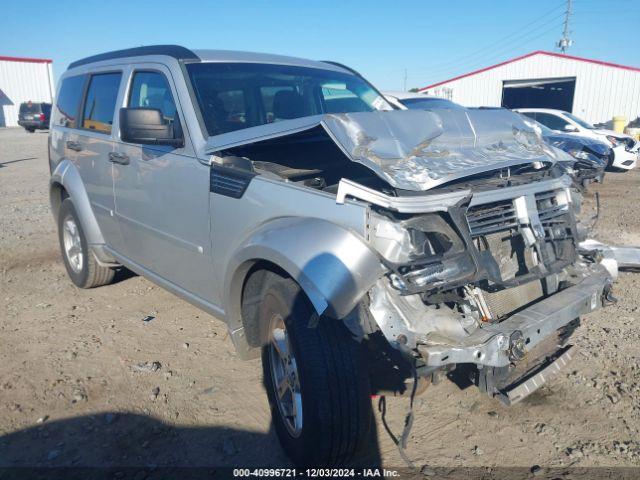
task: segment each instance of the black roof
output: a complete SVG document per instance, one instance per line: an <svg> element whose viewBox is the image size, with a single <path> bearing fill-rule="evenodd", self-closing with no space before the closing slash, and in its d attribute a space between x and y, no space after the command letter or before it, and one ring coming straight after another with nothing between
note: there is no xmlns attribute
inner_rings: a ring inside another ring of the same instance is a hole
<svg viewBox="0 0 640 480"><path fill-rule="evenodd" d="M70 69L80 66L106 60L136 56L159 55L164 55L172 57L179 60L199 60L199 57L192 51L184 47L176 45L152 45L109 52L95 55L81 59L71 63L68 68Z"/></svg>

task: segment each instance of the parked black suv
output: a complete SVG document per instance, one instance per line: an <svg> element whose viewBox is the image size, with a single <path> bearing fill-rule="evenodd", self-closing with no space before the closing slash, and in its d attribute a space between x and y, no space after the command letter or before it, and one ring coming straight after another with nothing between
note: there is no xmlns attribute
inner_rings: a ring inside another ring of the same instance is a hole
<svg viewBox="0 0 640 480"><path fill-rule="evenodd" d="M25 130L32 133L37 129L48 129L49 125L51 109L51 104L38 102L36 103L29 101L21 104L19 110L19 115L18 124L26 129Z"/></svg>

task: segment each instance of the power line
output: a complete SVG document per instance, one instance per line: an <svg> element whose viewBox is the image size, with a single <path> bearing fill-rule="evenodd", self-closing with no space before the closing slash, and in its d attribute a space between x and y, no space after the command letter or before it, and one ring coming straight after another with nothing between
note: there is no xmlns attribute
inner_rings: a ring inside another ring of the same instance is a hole
<svg viewBox="0 0 640 480"><path fill-rule="evenodd" d="M475 51L452 60L447 61L442 63L433 65L432 71L438 71L443 67L455 65L468 58L476 57L478 55L488 50L492 50L496 46L504 44L508 40L520 36L524 33L527 33L525 29L539 22L563 7L564 5L560 4L545 13L539 17L517 29L517 30ZM552 21L565 14L560 14L546 21ZM545 25L539 25L535 30Z"/></svg>
<svg viewBox="0 0 640 480"><path fill-rule="evenodd" d="M513 50L519 48L522 44L531 41L528 37L544 28L549 26L549 22L556 20L564 16L564 13L551 19L547 22L532 29L521 31L515 37L511 34L512 40L505 46L509 50ZM464 57L460 57L457 61L450 62L448 67L436 67L428 69L428 74L435 75L450 71L452 66L453 67L461 64L465 58L469 58L472 56L468 55ZM488 57L484 56L480 63L484 62L488 58L495 57L496 52L505 51L504 44L502 49L492 49L492 53ZM562 25L555 22L553 28L557 28ZM473 56L477 64L478 55L473 55ZM549 31L547 27L541 35ZM503 44L505 42L498 42ZM516 44L515 48L512 47Z"/></svg>
<svg viewBox="0 0 640 480"><path fill-rule="evenodd" d="M464 65L459 64L460 67L464 66L465 70L473 70L478 67L485 66L497 58L502 57L511 52L522 51L523 47L538 39L556 29L563 24L556 22L550 26L548 25L544 25L525 33L519 37L519 41L517 45L512 44L500 49L496 49L491 54L481 58L477 58L472 62L465 62ZM441 74L452 72L451 68L445 69L431 70L424 73L432 78ZM548 27L538 33L541 27ZM537 33L534 37L531 35Z"/></svg>
<svg viewBox="0 0 640 480"><path fill-rule="evenodd" d="M500 57L504 57L507 53L519 51L523 51L523 47L535 41L551 32L559 27L562 23L555 23L541 32L534 36L528 35L522 39L522 40L518 45L514 46L508 46L505 48L496 50L493 54L489 56L478 62L474 62L473 66L474 65L479 66L486 65L487 61L492 61ZM530 34L534 33L532 30Z"/></svg>
<svg viewBox="0 0 640 480"><path fill-rule="evenodd" d="M538 34L525 40L515 47L511 46L506 49L502 49L498 50L491 55L483 58L483 59L469 64L465 64L465 72L473 71L481 67L490 65L495 62L495 59L499 58L503 58L516 51L522 52L524 46L550 33L563 25L562 23L556 23ZM438 74L431 74L431 72L427 78L431 79L435 78ZM434 83L428 80L424 83ZM448 76L452 77L457 76L454 74Z"/></svg>

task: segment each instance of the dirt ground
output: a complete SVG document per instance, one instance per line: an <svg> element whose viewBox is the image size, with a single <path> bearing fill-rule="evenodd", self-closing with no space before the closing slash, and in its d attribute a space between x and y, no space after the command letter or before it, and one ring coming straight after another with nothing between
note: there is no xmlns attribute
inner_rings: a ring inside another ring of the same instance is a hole
<svg viewBox="0 0 640 480"><path fill-rule="evenodd" d="M289 466L272 430L259 361L239 361L222 322L198 310L141 277L123 275L116 284L91 290L79 290L72 285L61 262L55 226L48 205L47 133L28 134L20 129L0 129L0 467L15 466L136 467L139 480L147 477L154 468L165 466ZM515 407L507 408L472 388L461 390L448 380L430 388L416 402L416 418L407 453L418 466L454 468L520 466L536 472L553 467L640 466L640 274L622 273L614 292L620 303L586 318L575 336L581 351L568 369L552 382ZM604 184L591 190L599 192L603 211L595 232L598 240L640 246L640 210L635 202L640 180L639 170L607 174ZM382 465L392 468L405 465L377 415L377 438ZM387 422L396 436L402 429L407 399L387 399Z"/></svg>

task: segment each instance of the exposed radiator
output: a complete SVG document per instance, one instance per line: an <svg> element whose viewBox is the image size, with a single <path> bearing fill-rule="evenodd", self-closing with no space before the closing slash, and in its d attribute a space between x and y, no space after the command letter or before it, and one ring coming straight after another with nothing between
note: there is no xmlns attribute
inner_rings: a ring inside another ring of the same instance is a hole
<svg viewBox="0 0 640 480"><path fill-rule="evenodd" d="M520 235L516 234L512 236L507 232L502 232L485 235L484 242L479 241L479 251L488 248L498 265L501 275L504 280L508 280L528 272L528 271L534 264L532 249L526 248Z"/></svg>
<svg viewBox="0 0 640 480"><path fill-rule="evenodd" d="M493 319L499 319L510 314L514 311L539 299L544 295L541 280L536 280L531 282L518 286L491 293L483 292L484 299L491 313Z"/></svg>

